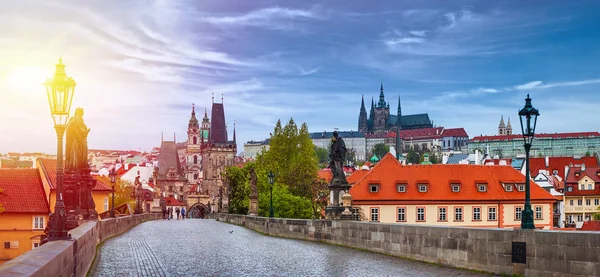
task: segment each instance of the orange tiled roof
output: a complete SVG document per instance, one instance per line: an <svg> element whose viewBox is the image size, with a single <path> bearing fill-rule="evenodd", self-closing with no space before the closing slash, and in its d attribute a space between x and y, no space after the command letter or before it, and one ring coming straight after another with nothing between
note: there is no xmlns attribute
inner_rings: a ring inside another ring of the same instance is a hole
<svg viewBox="0 0 600 277"><path fill-rule="evenodd" d="M55 190L56 188L55 184L57 183L56 171L57 165L57 159L37 159L40 163L40 167L44 173L45 177L48 181L51 190ZM92 190L95 191L112 191L111 187L96 179L96 183Z"/></svg>
<svg viewBox="0 0 600 277"><path fill-rule="evenodd" d="M369 200L373 201L388 200L461 201L490 201L511 200L524 201L526 192L520 192L515 189L508 192L504 190L502 183L525 183L524 176L510 166L457 165L445 165L441 164L425 165L411 165L403 166L389 153L349 190L353 197L353 201ZM542 188L536 185L531 185L531 200L538 201L556 202L554 197ZM380 185L379 192L375 193L369 192L369 184L377 183ZM407 191L403 193L397 192L396 184L403 183L407 185ZM417 183L428 184L427 192L418 193ZM461 183L460 192L452 192L450 183ZM476 184L487 183L487 192L478 192Z"/></svg>
<svg viewBox="0 0 600 277"><path fill-rule="evenodd" d="M0 169L0 186L3 190L0 194L0 203L5 209L5 213L34 213L47 214L50 212L48 202L45 195L42 182L37 169Z"/></svg>
<svg viewBox="0 0 600 277"><path fill-rule="evenodd" d="M318 176L319 178L324 180L329 183L331 181L332 177L332 173L330 169L329 168L325 168L318 171Z"/></svg>
<svg viewBox="0 0 600 277"><path fill-rule="evenodd" d="M348 176L347 180L349 184L352 184L363 178L370 170L365 170L361 169L355 171L349 176Z"/></svg>
<svg viewBox="0 0 600 277"><path fill-rule="evenodd" d="M165 197L166 206L185 206L185 204L176 199L172 197Z"/></svg>

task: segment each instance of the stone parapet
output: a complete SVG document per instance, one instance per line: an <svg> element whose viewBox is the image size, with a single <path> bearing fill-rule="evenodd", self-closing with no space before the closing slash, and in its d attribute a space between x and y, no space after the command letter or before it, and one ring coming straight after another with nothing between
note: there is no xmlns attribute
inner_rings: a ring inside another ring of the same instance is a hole
<svg viewBox="0 0 600 277"><path fill-rule="evenodd" d="M72 239L68 240L54 241L49 242L1 265L0 266L0 276L6 277L21 276L52 276L69 277L73 276L77 277L86 275L95 257L97 245L111 237L123 233L136 225L149 220L155 220L159 219L163 216L159 214L141 214L115 218L110 218L99 221L89 221L84 223L78 227L69 231L71 235Z"/></svg>
<svg viewBox="0 0 600 277"><path fill-rule="evenodd" d="M453 267L484 271L496 274L535 276L600 276L600 232L537 230L503 229L430 226L403 224L392 224L352 221L287 219L225 214L216 214L217 220L243 226L271 236L322 242L367 250L380 253ZM526 264L512 263L512 242L526 242Z"/></svg>

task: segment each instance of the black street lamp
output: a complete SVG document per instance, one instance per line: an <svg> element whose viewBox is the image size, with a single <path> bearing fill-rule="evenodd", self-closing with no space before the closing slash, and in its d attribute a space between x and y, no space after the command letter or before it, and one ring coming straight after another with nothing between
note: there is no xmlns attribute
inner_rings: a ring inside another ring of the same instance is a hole
<svg viewBox="0 0 600 277"><path fill-rule="evenodd" d="M110 181L112 185L112 205L110 213L110 217L116 217L115 214L114 210L115 206L115 193L116 175L117 175L116 172L115 168L114 168L110 170L109 175Z"/></svg>
<svg viewBox="0 0 600 277"><path fill-rule="evenodd" d="M269 217L272 218L274 217L273 202L273 190L274 178L275 176L271 170L268 175L268 179L270 186L270 208Z"/></svg>
<svg viewBox="0 0 600 277"><path fill-rule="evenodd" d="M530 97L528 93L524 108L519 111L520 120L524 142L524 146L526 154L526 194L525 205L522 214L522 218L521 229L535 229L533 211L531 208L530 197L530 151L534 137L537 118L539 115L539 111L532 106Z"/></svg>
<svg viewBox="0 0 600 277"><path fill-rule="evenodd" d="M44 84L46 88L50 109L54 122L54 126L57 136L57 167L56 174L57 178L56 191L56 200L54 210L50 217L48 237L48 241L68 239L66 224L66 214L63 196L63 179L64 175L63 160L63 139L70 114L70 110L76 84L74 80L66 75L65 70L65 65L61 63L63 59L59 59L53 79L48 79Z"/></svg>

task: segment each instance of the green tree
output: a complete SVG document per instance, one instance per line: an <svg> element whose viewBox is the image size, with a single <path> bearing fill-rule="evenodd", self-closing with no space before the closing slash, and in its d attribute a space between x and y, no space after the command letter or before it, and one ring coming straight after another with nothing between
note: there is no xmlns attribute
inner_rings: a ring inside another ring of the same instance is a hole
<svg viewBox="0 0 600 277"><path fill-rule="evenodd" d="M407 155L407 163L418 164L420 159L420 157L419 153L416 152L414 148L411 147L408 152Z"/></svg>
<svg viewBox="0 0 600 277"><path fill-rule="evenodd" d="M372 151L377 157L381 159L385 154L389 153L390 148L386 145L383 143L379 143L375 145Z"/></svg>
<svg viewBox="0 0 600 277"><path fill-rule="evenodd" d="M257 185L259 192L259 214L265 216L269 213L269 201L270 185L267 180L267 175L271 170L275 175L275 182L273 192L273 198L276 217L303 218L312 218L314 214L314 203L317 197L313 188L318 179L317 172L319 168L318 164L319 160L314 146L308 132L308 127L304 122L299 129L294 120L290 119L288 123L282 127L280 119L276 124L269 145L269 150L258 155L256 159L255 169L258 179Z"/></svg>
<svg viewBox="0 0 600 277"><path fill-rule="evenodd" d="M317 147L315 144L314 149L315 147L315 152L318 158L318 163L321 165L327 165L329 158L329 154L327 149L321 147Z"/></svg>
<svg viewBox="0 0 600 277"><path fill-rule="evenodd" d="M588 150L585 154L586 158L587 157L591 156L591 154Z"/></svg>
<svg viewBox="0 0 600 277"><path fill-rule="evenodd" d="M229 212L235 214L247 214L249 209L249 200L250 188L248 176L249 170L253 166L251 162L245 165L243 169L236 166L228 166L223 174L226 181L229 187Z"/></svg>
<svg viewBox="0 0 600 277"><path fill-rule="evenodd" d="M593 215L593 219L596 220L600 220L600 207L597 208L598 212L594 213Z"/></svg>

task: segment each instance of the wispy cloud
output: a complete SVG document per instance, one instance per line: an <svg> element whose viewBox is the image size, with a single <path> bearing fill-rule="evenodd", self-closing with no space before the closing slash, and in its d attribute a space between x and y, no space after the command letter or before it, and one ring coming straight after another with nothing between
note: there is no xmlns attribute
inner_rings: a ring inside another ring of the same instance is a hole
<svg viewBox="0 0 600 277"><path fill-rule="evenodd" d="M211 16L203 18L200 20L217 25L227 25L258 26L270 29L292 30L300 27L293 22L296 20L322 19L315 11L275 7L274 7L251 11L247 13L241 14L221 16Z"/></svg>
<svg viewBox="0 0 600 277"><path fill-rule="evenodd" d="M520 90L544 89L551 88L560 87L564 87L579 86L600 83L600 79L587 79L589 80L573 81L561 82L545 83L541 81L534 81L526 83L521 85L515 86L515 89Z"/></svg>
<svg viewBox="0 0 600 277"><path fill-rule="evenodd" d="M515 86L514 88L518 90L526 90L533 89L540 86L542 83L542 81L533 81L520 85Z"/></svg>

